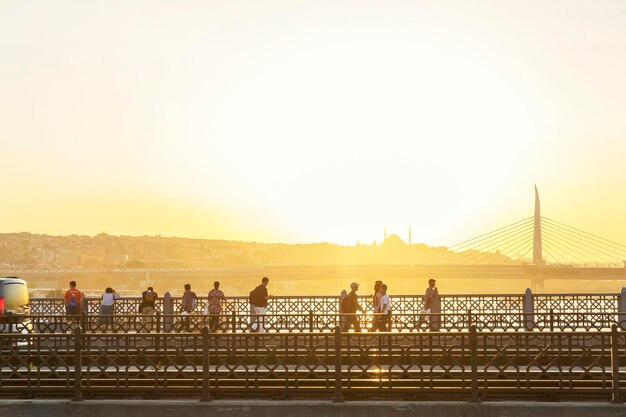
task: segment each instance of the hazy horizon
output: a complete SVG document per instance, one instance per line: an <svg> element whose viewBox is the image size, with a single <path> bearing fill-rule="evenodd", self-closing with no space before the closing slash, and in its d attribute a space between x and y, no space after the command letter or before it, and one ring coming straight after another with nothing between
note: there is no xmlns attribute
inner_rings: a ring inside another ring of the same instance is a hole
<svg viewBox="0 0 626 417"><path fill-rule="evenodd" d="M533 215L533 184L538 184L545 216L619 242L626 242L626 178L622 164L626 155L626 5L620 1L449 1L215 1L59 2L20 1L0 3L0 84L0 138L4 201L0 208L0 231L69 235L154 235L270 243L330 242L341 245L380 241L384 228L405 238L411 225L414 241L434 246L449 245Z"/></svg>

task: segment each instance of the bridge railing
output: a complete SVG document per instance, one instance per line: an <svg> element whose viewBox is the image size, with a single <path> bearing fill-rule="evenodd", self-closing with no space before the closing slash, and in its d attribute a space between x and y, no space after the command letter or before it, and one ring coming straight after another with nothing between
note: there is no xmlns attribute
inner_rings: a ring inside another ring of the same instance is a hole
<svg viewBox="0 0 626 417"><path fill-rule="evenodd" d="M582 332L477 332L473 326L468 332L428 332L367 334L334 332L320 333L211 333L205 328L201 333L99 334L84 334L79 327L71 334L0 335L0 394L3 398L16 397L57 396L79 400L83 398L157 396L195 397L206 401L213 397L264 398L318 397L339 400L390 398L421 400L587 400L591 399L618 402L626 391L626 336L615 327L610 331L590 333Z"/></svg>
<svg viewBox="0 0 626 417"><path fill-rule="evenodd" d="M533 294L528 289L526 294L473 294L441 295L432 312L463 313L469 310L479 313L491 313L556 312L583 312L613 313L626 310L626 295L606 293L586 294ZM275 314L306 313L313 311L319 313L338 313L339 296L277 296L270 298L267 311ZM392 295L391 300L391 310L397 313L420 313L423 307L422 295ZM63 298L31 298L31 313L38 314L66 314L65 304ZM180 311L182 297L170 296L168 292L164 297L156 299L155 310L165 314L172 314ZM117 314L138 314L141 301L141 297L124 297L117 301L114 308ZM223 305L223 310L230 313L241 314L249 313L248 297L227 297ZM84 304L84 310L89 314L99 314L100 299L87 297ZM359 303L368 311L373 311L372 296L359 296ZM200 296L196 310L202 312L207 302L207 297Z"/></svg>
<svg viewBox="0 0 626 417"><path fill-rule="evenodd" d="M137 333L180 332L187 333L200 332L202 328L207 327L213 332L226 333L246 333L258 331L300 333L329 332L346 323L348 319L353 318L358 322L362 331L370 333L382 329L392 332L467 332L472 325L480 332L508 332L531 331L537 332L558 331L599 332L608 330L614 324L626 330L626 315L618 313L598 313L594 312L572 313L476 313L469 311L465 313L397 314L318 314L311 311L305 314L270 314L266 315L234 314L211 315L193 314L184 316L178 315L165 315L158 312L154 315L41 315L19 316L6 315L0 323L0 333L67 333L79 326L87 333Z"/></svg>

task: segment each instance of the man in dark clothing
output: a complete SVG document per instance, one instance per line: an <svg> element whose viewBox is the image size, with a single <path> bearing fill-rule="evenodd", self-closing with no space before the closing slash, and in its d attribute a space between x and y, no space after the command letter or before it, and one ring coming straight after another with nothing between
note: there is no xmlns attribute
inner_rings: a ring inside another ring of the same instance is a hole
<svg viewBox="0 0 626 417"><path fill-rule="evenodd" d="M191 289L191 285L186 283L184 287L185 291L182 297L181 304L181 320L179 326L180 331L185 331L189 332L191 329L190 327L189 314L195 310L197 306L197 295Z"/></svg>
<svg viewBox="0 0 626 417"><path fill-rule="evenodd" d="M155 303L158 298L157 292L154 292L153 287L148 287L147 290L142 293L142 300L139 309L141 315L140 320L145 330L151 331L153 324L152 317L146 317L153 315L155 311Z"/></svg>
<svg viewBox="0 0 626 417"><path fill-rule="evenodd" d="M345 313L350 315L346 316L342 328L342 332L347 332L353 325L356 332L361 332L361 326L360 328L359 318L355 315L358 310L363 312L363 308L361 306L358 302L358 298L356 292L359 288L359 284L354 281L351 285L351 290L345 298L342 303L341 310Z"/></svg>
<svg viewBox="0 0 626 417"><path fill-rule="evenodd" d="M155 303L158 298L157 292L154 292L153 287L148 287L147 290L142 293L142 301L140 307L140 315L149 315L154 314L155 308Z"/></svg>
<svg viewBox="0 0 626 417"><path fill-rule="evenodd" d="M183 313L185 312L188 314L195 310L197 303L197 295L191 291L191 287L189 283L184 285L185 291L182 298L181 309Z"/></svg>
<svg viewBox="0 0 626 417"><path fill-rule="evenodd" d="M267 286L269 282L269 278L263 276L261 285L257 286L250 294L249 304L250 302L251 326L251 331L265 332L264 325L264 317L267 308L269 295L268 294Z"/></svg>

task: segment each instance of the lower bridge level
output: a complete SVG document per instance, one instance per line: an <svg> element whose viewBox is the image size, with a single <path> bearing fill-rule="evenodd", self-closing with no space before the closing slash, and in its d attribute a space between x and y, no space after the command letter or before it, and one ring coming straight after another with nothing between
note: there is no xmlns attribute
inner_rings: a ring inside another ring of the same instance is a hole
<svg viewBox="0 0 626 417"><path fill-rule="evenodd" d="M371 334L349 333L209 333L207 328L200 333L152 333L148 334L82 333L79 327L73 334L0 334L0 393L1 397L28 398L48 397L81 399L116 398L170 398L187 397L208 400L212 398L255 398L294 399L309 398L356 401L365 399L486 401L491 400L591 400L619 402L626 391L626 333L615 327L609 332L526 332L504 333L477 332L474 326L467 332L379 333Z"/></svg>

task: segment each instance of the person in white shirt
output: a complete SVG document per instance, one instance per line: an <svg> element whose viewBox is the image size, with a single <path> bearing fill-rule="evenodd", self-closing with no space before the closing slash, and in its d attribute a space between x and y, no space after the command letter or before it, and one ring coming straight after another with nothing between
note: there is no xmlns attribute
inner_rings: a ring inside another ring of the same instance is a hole
<svg viewBox="0 0 626 417"><path fill-rule="evenodd" d="M390 311L391 304L389 295L387 293L387 285L383 284L381 287L381 292L382 296L380 300L379 312L382 314L379 324L379 331L390 331Z"/></svg>
<svg viewBox="0 0 626 417"><path fill-rule="evenodd" d="M100 306L100 315L102 316L99 322L108 325L113 323L113 313L115 300L119 299L121 297L111 287L107 287L104 294L102 296Z"/></svg>

